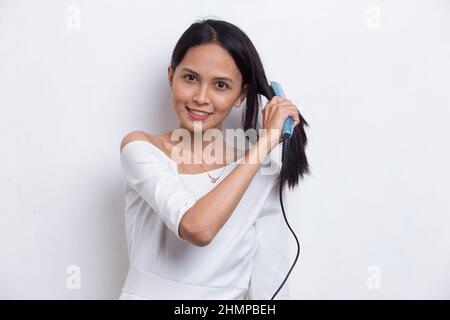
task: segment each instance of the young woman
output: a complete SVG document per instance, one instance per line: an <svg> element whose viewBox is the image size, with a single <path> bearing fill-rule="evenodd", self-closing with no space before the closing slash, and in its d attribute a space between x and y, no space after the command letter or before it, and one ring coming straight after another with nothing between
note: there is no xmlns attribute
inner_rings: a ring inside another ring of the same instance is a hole
<svg viewBox="0 0 450 320"><path fill-rule="evenodd" d="M292 188L309 169L305 154L306 138L303 128L306 123L295 106L289 100L272 96L258 53L249 39L239 28L225 21L207 19L194 23L185 31L175 46L168 72L173 107L180 121L179 128L157 135L135 130L124 137L121 144L121 164L126 179L125 220L130 264L130 268L119 299L270 299L285 278L290 266L288 252L288 229L283 218L278 195L279 185L288 182ZM241 152L216 136L214 143L205 138L206 131L221 130L223 121L234 107L239 108L246 99L243 130L258 129L257 142L248 150ZM280 134L284 121L290 115L294 120L294 132L291 139L288 163L281 169L280 153ZM275 174L262 174L262 166L269 160L277 164ZM269 100L262 111L262 127L257 128L260 109L259 93ZM194 163L176 160L176 155L181 153L200 160ZM286 282L276 299L289 299L289 286ZM213 163L203 151L215 144ZM184 138L182 143L173 138L181 132ZM198 133L203 136L200 141L196 140Z"/></svg>

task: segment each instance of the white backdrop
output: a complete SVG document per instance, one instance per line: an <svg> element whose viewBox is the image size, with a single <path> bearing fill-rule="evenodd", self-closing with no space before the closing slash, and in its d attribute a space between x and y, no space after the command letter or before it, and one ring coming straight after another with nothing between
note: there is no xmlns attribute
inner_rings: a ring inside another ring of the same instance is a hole
<svg viewBox="0 0 450 320"><path fill-rule="evenodd" d="M139 1L24 1L0 0L0 138L2 153L0 160L0 299L116 299L125 278L128 265L123 221L124 205L124 180L121 174L119 152L121 137L135 129L159 134L179 125L169 100L167 68L174 45L185 29L197 19L209 17L227 20L243 29L253 41L264 63L269 80L279 81L290 100L296 103L311 126L307 131L309 142L307 150L312 172L285 201L288 216L301 244L300 258L289 279L292 299L375 299L450 298L450 209L448 189L450 154L447 140L450 130L446 125L450 115L450 0L420 1L395 0L313 1ZM234 112L225 124L229 127L239 121L239 115ZM295 241L291 235L292 262L296 253Z"/></svg>

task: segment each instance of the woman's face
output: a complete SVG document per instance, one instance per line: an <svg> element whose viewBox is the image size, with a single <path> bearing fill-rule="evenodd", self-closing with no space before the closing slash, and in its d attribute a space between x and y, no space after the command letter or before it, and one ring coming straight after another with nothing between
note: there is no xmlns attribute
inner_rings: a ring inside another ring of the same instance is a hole
<svg viewBox="0 0 450 320"><path fill-rule="evenodd" d="M180 127L188 130L194 133L194 121L202 123L202 132L210 128L221 129L223 120L227 116L234 106L239 107L245 98L246 94L245 90L246 86L242 87L242 76L233 59L229 53L221 47L215 44L207 44L190 48L185 55L180 64L176 67L175 71L169 66L168 73L169 79L169 83L172 88L172 103L180 121ZM207 115L195 114L188 109L194 109L201 112L207 112Z"/></svg>

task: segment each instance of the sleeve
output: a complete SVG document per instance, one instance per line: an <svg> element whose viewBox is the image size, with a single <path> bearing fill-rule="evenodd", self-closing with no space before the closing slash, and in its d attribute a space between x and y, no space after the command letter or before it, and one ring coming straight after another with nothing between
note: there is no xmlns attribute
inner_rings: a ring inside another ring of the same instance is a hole
<svg viewBox="0 0 450 320"><path fill-rule="evenodd" d="M132 142L123 147L120 158L122 170L126 180L130 187L134 189L155 211L170 230L175 233L178 239L182 241L187 241L179 235L178 227L183 216L196 202L199 199L186 189L179 177L171 168L169 163L159 154L146 142L138 143Z"/></svg>
<svg viewBox="0 0 450 320"><path fill-rule="evenodd" d="M257 237L257 249L253 259L251 279L247 296L247 300L270 300L284 280L290 268L289 257L289 230L284 219L279 199L279 185L277 182L272 189L267 199L259 216L254 223ZM289 290L289 277L274 299L277 300L288 300L290 295ZM286 197L283 189L283 199L286 199Z"/></svg>

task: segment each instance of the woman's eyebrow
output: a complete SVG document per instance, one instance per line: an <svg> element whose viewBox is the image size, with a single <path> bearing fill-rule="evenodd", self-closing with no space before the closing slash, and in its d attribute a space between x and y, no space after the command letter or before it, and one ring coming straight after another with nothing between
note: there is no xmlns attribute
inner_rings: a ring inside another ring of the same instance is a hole
<svg viewBox="0 0 450 320"><path fill-rule="evenodd" d="M213 79L222 80L226 80L232 83L233 83L233 80L227 77L216 77ZM187 68L183 68L182 71L187 71L192 73L198 76L199 76L199 74L191 69Z"/></svg>

